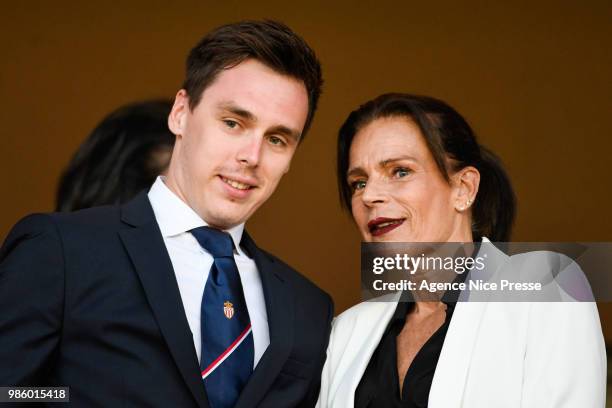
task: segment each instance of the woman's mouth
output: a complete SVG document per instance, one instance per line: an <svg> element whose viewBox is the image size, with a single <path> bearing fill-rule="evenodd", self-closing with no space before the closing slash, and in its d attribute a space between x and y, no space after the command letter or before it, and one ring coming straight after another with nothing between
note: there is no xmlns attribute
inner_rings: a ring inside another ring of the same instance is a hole
<svg viewBox="0 0 612 408"><path fill-rule="evenodd" d="M405 220L405 218L398 219L394 219L382 217L379 217L375 219L368 222L368 228L372 236L379 236L389 232L394 229L400 226Z"/></svg>

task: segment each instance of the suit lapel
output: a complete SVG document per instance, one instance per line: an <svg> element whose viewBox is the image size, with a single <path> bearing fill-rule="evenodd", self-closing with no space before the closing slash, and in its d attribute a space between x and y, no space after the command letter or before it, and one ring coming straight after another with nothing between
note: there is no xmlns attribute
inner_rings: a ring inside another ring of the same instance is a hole
<svg viewBox="0 0 612 408"><path fill-rule="evenodd" d="M487 302L458 302L455 308L435 372L429 396L429 408L456 408L461 407L469 366L483 315L487 305Z"/></svg>
<svg viewBox="0 0 612 408"><path fill-rule="evenodd" d="M429 408L457 408L461 407L471 361L480 330L483 317L487 309L489 294L473 294L468 290L459 295L461 300L456 305L435 372L429 396ZM487 258L486 267L482 272L469 273L467 281L481 279L486 281L492 278L508 259L507 255L499 250L487 239L483 238L481 249L477 256Z"/></svg>
<svg viewBox="0 0 612 408"><path fill-rule="evenodd" d="M251 377L243 390L235 407L240 408L252 407L258 404L279 374L292 349L294 336L294 302L291 284L282 274L283 266L257 248L250 236L244 231L242 241L242 245L256 263L261 278L265 300L270 334L270 343L256 367Z"/></svg>
<svg viewBox="0 0 612 408"><path fill-rule="evenodd" d="M166 249L146 193L142 193L133 200L122 207L122 221L134 227L118 232L134 266L144 289L149 304L172 356L183 378L194 397L200 407L209 407L203 383L201 379L196 353L171 262Z"/></svg>
<svg viewBox="0 0 612 408"><path fill-rule="evenodd" d="M355 323L353 333L356 338L363 338L363 342L354 342L358 347L350 346L344 350L348 356L357 356L350 360L348 368L344 372L348 375L334 378L330 388L332 396L333 406L338 406L354 407L354 400L355 392L371 359L383 336L388 324L394 313L401 293L397 292L370 301L368 307Z"/></svg>

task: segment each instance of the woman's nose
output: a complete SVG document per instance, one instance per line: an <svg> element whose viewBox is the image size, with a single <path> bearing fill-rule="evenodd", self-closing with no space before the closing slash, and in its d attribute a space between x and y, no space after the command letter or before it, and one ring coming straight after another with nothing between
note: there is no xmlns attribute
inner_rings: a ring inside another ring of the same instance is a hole
<svg viewBox="0 0 612 408"><path fill-rule="evenodd" d="M384 203L388 201L388 194L385 187L382 183L375 181L369 180L366 184L362 196L363 203L367 206L375 206L373 205Z"/></svg>

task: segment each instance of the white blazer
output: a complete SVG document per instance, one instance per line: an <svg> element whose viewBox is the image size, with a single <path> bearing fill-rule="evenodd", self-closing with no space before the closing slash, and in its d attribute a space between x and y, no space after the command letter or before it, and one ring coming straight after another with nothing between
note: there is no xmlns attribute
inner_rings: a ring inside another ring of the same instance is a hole
<svg viewBox="0 0 612 408"><path fill-rule="evenodd" d="M429 393L429 408L549 408L578 408L605 407L605 400L607 364L604 341L596 305L592 302L481 302L457 302L446 336ZM384 302L363 302L347 310L335 319L322 376L321 389L317 408L354 408L354 394L373 353L377 347L396 308L398 296L394 295L393 300ZM496 258L500 264L509 258L490 244L493 250L488 259Z"/></svg>

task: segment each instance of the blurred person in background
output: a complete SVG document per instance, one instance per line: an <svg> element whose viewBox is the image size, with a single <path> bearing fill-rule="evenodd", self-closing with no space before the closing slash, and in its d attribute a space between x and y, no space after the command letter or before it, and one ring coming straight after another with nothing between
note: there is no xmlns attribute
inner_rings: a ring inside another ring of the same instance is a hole
<svg viewBox="0 0 612 408"><path fill-rule="evenodd" d="M166 173L176 136L168 129L168 116L173 104L173 100L152 100L130 104L119 108L103 119L79 147L61 176L56 197L56 211L72 211L101 205L120 204L128 201L141 191L150 187L158 175Z"/></svg>

